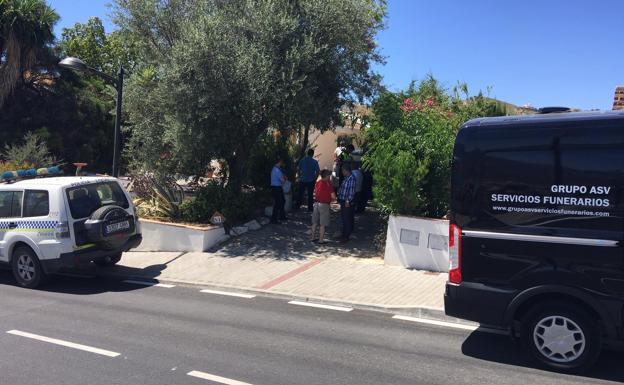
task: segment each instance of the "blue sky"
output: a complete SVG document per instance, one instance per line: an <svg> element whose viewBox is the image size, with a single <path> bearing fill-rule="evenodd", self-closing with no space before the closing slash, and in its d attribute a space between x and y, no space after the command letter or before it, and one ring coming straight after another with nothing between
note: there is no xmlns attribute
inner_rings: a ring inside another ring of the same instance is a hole
<svg viewBox="0 0 624 385"><path fill-rule="evenodd" d="M611 109L615 85L624 85L624 0L527 0L521 1L501 0L389 0L388 28L379 35L378 40L388 64L377 68L384 76L386 85L393 90L405 88L411 80L418 80L430 72L450 88L459 81L467 83L472 94L491 87L490 95L518 105L529 103L535 106L568 106L586 109ZM107 28L113 27L107 17L109 0L48 0L62 17L56 29L58 37L62 27L72 26L76 22L84 22L92 15L102 17Z"/></svg>

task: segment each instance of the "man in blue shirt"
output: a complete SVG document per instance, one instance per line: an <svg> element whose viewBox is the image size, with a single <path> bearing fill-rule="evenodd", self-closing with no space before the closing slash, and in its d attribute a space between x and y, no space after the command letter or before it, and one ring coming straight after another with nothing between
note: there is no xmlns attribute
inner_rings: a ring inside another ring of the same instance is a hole
<svg viewBox="0 0 624 385"><path fill-rule="evenodd" d="M285 212L284 208L285 202L283 187L282 186L287 180L282 170L283 165L284 163L282 159L279 157L271 172L271 189L274 201L271 219L271 223L275 224L279 223L278 220L285 220Z"/></svg>
<svg viewBox="0 0 624 385"><path fill-rule="evenodd" d="M298 172L299 178L297 199L296 206L298 209L303 203L303 199L304 189L307 193L307 197L308 211L312 212L314 203L313 196L314 187L320 171L318 162L313 158L314 154L314 149L309 149L306 156L299 161L298 168Z"/></svg>
<svg viewBox="0 0 624 385"><path fill-rule="evenodd" d="M343 176L343 181L339 189L337 197L341 208L342 230L340 241L344 243L348 241L353 230L354 226L354 201L356 185L356 179L352 172L349 164L343 164L341 171Z"/></svg>

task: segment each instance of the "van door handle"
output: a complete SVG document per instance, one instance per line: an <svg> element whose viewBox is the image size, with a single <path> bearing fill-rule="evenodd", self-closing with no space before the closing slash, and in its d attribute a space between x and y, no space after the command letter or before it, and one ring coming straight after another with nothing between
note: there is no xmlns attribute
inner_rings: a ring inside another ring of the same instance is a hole
<svg viewBox="0 0 624 385"><path fill-rule="evenodd" d="M9 222L8 228L11 229L16 229L17 227L17 223L13 222L11 222L10 224Z"/></svg>

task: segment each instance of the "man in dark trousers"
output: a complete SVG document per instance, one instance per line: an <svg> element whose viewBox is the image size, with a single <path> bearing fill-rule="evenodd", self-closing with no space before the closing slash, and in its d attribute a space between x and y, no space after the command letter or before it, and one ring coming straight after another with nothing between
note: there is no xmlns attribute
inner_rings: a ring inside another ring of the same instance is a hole
<svg viewBox="0 0 624 385"><path fill-rule="evenodd" d="M348 242L354 227L354 200L356 184L356 180L354 175L352 175L350 164L343 164L341 171L343 177L343 181L339 189L337 197L341 208L342 232L340 240L342 243Z"/></svg>
<svg viewBox="0 0 624 385"><path fill-rule="evenodd" d="M360 213L364 211L362 202L363 198L363 181L364 179L363 172L361 171L359 162L352 162L352 173L356 180L355 194L354 201L354 213Z"/></svg>
<svg viewBox="0 0 624 385"><path fill-rule="evenodd" d="M282 186L286 180L286 178L282 170L283 165L284 163L282 159L278 158L276 163L273 167L271 174L271 189L274 201L274 204L271 219L271 223L275 224L279 223L278 220L285 220L285 212L284 208L285 204L284 191Z"/></svg>
<svg viewBox="0 0 624 385"><path fill-rule="evenodd" d="M297 208L303 204L304 189L306 190L307 198L308 211L312 212L314 202L313 195L315 183L318 177L320 170L318 162L313 158L314 154L314 150L310 148L307 152L307 156L300 160L298 166L298 172L299 180L297 198L296 206Z"/></svg>

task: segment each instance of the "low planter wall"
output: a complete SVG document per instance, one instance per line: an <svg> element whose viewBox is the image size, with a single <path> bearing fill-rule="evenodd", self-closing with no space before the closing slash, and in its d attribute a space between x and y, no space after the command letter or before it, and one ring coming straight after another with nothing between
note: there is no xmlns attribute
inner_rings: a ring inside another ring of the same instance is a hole
<svg viewBox="0 0 624 385"><path fill-rule="evenodd" d="M384 259L385 264L404 267L437 272L447 272L449 264L448 241L448 220L443 220L417 217L397 216L389 217Z"/></svg>
<svg viewBox="0 0 624 385"><path fill-rule="evenodd" d="M141 245L135 251L162 251L181 252L206 251L218 243L225 235L224 227L214 226L202 227L163 222L152 220L140 219L143 239Z"/></svg>

